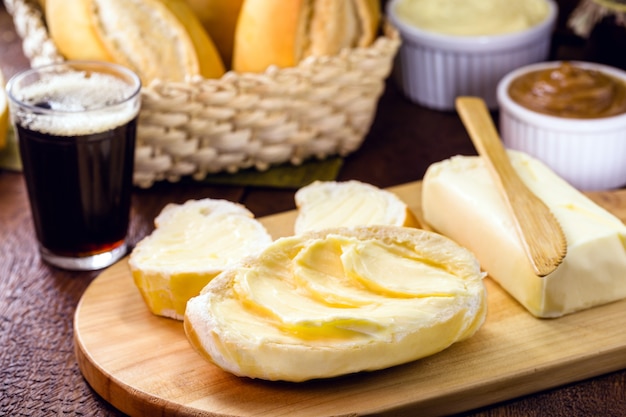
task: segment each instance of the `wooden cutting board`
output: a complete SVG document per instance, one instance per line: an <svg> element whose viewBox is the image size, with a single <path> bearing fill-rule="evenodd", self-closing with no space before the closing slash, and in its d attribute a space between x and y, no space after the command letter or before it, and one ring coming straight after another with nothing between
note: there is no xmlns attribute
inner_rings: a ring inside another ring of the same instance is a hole
<svg viewBox="0 0 626 417"><path fill-rule="evenodd" d="M152 315L147 309L134 285L125 259L98 276L85 292L77 308L74 321L75 349L80 369L93 389L118 409L132 416L351 416L377 414L430 416L460 412L620 369L626 368L626 333L622 330L626 319L626 300L602 306L557 319L536 320L490 279L486 280L489 310L485 324L475 336L431 357L386 370L297 384L268 382L235 377L204 360L188 344L180 322ZM626 190L591 194L592 199L626 220ZM287 212L261 219L274 237L291 235L295 212ZM416 182L392 188L419 216L421 183Z"/></svg>

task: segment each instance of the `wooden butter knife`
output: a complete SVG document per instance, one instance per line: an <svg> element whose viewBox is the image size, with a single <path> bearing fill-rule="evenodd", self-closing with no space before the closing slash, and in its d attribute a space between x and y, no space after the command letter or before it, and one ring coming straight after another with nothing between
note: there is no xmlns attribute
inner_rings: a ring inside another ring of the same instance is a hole
<svg viewBox="0 0 626 417"><path fill-rule="evenodd" d="M518 233L523 243L524 248L536 275L543 277L554 271L563 260L567 251L567 242L564 234L557 220L546 204L533 193L523 182L513 167L510 161L493 122L490 114L483 100L477 97L457 97L456 102L456 109L478 152L484 159L493 178L513 215Z"/></svg>

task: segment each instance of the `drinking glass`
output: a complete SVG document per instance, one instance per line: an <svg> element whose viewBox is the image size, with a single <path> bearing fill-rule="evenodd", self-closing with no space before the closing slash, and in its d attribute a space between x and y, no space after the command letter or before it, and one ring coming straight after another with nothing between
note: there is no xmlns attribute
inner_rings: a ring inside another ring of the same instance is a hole
<svg viewBox="0 0 626 417"><path fill-rule="evenodd" d="M7 84L11 118L18 140L24 175L41 258L48 263L61 268L73 270L97 270L113 264L127 253L126 237L129 225L136 127L140 104L141 81L136 74L123 66L104 62L82 61L68 61L27 70L12 77Z"/></svg>

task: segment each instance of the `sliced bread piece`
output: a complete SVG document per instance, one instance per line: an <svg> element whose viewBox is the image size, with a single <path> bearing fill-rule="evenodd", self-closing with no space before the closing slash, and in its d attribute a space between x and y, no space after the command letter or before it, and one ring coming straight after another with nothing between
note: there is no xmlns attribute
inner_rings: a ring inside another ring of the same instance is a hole
<svg viewBox="0 0 626 417"><path fill-rule="evenodd" d="M298 212L294 227L296 234L312 230L318 230L331 227L344 227L378 225L385 225L415 227L420 227L419 222L408 206L397 195L369 184L354 180L344 182L326 181L316 181L298 190L295 195L295 200Z"/></svg>
<svg viewBox="0 0 626 417"><path fill-rule="evenodd" d="M136 245L129 258L129 264L135 283L151 312L157 315L182 320L187 302L190 298L199 294L202 288L208 284L210 280L224 270L247 256L255 255L271 243L272 238L261 223L256 220L251 212L239 204L224 200L203 199L186 201L183 205L168 204L155 219L155 230Z"/></svg>

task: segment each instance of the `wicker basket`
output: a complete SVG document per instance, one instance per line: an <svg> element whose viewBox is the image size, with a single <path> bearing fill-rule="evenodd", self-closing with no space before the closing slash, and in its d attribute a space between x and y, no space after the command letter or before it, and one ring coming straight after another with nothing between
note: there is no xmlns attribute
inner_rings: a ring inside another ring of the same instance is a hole
<svg viewBox="0 0 626 417"><path fill-rule="evenodd" d="M166 180L176 182L186 175L201 181L209 174L223 171L232 172L252 167L263 171L273 164L288 162L296 165L309 158L324 158L331 155L346 155L358 149L369 129L375 114L378 100L384 89L384 82L390 72L400 41L396 32L390 28L369 47L343 50L338 56L309 58L292 68L270 68L262 74L228 72L220 79L191 78L186 82L154 82L142 89L142 105L137 136L134 181L137 186L148 188L156 181ZM17 32L22 39L24 52L33 67L63 60L47 32L40 8L33 0L4 0L6 8L13 17Z"/></svg>

